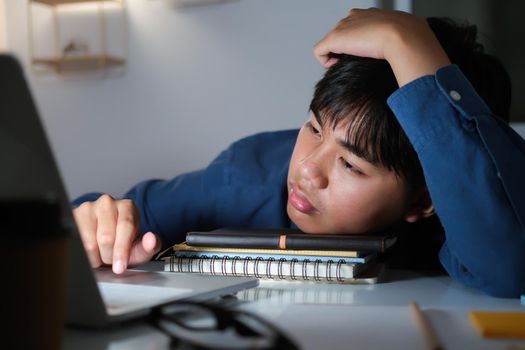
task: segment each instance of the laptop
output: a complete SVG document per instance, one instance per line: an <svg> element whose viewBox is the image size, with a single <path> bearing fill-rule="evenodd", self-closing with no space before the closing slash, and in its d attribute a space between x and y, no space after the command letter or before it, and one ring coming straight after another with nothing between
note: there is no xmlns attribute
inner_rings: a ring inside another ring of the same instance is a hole
<svg viewBox="0 0 525 350"><path fill-rule="evenodd" d="M257 286L259 280L250 278L133 270L129 270L121 275L115 275L109 268L92 270L86 255L71 212L69 201L47 138L20 66L16 59L8 55L0 55L0 143L2 171L2 179L0 183L0 198L55 198L60 203L61 225L67 229L70 242L66 323L76 325L102 327L118 322L147 315L153 308L183 300L205 300L233 293L245 289Z"/></svg>

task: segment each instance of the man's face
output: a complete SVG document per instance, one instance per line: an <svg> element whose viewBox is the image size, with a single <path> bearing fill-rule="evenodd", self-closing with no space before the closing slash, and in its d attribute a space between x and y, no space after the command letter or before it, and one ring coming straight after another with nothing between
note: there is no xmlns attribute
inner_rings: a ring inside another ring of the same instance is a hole
<svg viewBox="0 0 525 350"><path fill-rule="evenodd" d="M288 195L287 212L289 217L303 232L312 233L343 234L355 234L372 232L398 222L408 210L410 204L408 186L394 172L373 164L351 152L352 146L346 142L348 124L340 123L335 129L330 125L325 125L323 129L312 114L308 121L300 130L291 159L288 174Z"/></svg>

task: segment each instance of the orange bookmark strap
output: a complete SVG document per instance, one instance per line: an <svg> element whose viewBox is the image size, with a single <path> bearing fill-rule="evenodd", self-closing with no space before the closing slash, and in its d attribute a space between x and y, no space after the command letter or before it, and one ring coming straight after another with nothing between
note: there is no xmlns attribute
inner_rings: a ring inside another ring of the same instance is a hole
<svg viewBox="0 0 525 350"><path fill-rule="evenodd" d="M282 234L279 237L279 249L286 249L286 235Z"/></svg>

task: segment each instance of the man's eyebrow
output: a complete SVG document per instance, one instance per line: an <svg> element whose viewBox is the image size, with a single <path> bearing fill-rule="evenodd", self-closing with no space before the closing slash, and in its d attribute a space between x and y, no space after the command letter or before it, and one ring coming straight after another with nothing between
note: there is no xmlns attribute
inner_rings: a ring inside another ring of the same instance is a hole
<svg viewBox="0 0 525 350"><path fill-rule="evenodd" d="M373 158L372 154L367 150L354 144L347 140L341 139L337 139L337 144L346 149L350 152L375 166L378 166L378 160Z"/></svg>

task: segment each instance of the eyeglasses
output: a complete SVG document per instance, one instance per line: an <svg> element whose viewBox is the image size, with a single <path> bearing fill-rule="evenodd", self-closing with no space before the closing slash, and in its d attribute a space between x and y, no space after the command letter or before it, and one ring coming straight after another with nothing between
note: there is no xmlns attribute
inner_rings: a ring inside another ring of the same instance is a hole
<svg viewBox="0 0 525 350"><path fill-rule="evenodd" d="M289 339L276 327L258 315L242 310L229 308L216 304L201 302L184 301L175 303L161 309L155 309L151 316L151 324L170 338L170 349L234 349L238 350L245 349L271 349L298 350L298 346Z"/></svg>

